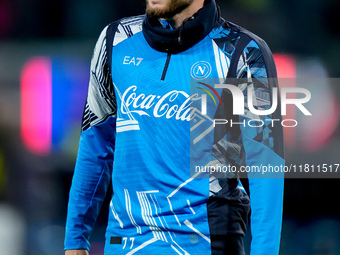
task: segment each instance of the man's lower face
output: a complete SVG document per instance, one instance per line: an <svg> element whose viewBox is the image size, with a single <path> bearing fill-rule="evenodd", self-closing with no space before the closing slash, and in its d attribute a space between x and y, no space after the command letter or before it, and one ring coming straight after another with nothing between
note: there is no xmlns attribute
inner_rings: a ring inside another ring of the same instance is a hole
<svg viewBox="0 0 340 255"><path fill-rule="evenodd" d="M171 18L185 9L191 5L194 0L146 0L147 4L147 14L160 18Z"/></svg>

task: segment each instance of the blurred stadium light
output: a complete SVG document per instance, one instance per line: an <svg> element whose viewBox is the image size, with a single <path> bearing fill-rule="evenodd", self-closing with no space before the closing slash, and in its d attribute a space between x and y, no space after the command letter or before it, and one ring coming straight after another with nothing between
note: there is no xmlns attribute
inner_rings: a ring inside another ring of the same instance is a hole
<svg viewBox="0 0 340 255"><path fill-rule="evenodd" d="M31 152L40 155L46 155L51 151L52 133L52 71L50 58L45 57L36 57L29 60L24 66L21 76L21 133L22 141Z"/></svg>
<svg viewBox="0 0 340 255"><path fill-rule="evenodd" d="M37 155L48 155L52 150L56 151L67 148L70 144L69 139L77 140L77 137L70 137L70 133L75 127L79 127L81 120L82 110L86 96L87 87L89 75L88 63L75 58L56 58L36 56L31 58L25 63L21 73L21 137L24 144L28 150Z"/></svg>

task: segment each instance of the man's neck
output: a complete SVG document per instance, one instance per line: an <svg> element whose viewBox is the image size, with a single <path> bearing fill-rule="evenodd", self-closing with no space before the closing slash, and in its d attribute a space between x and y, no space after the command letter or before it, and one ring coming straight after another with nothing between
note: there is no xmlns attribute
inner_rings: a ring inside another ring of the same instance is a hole
<svg viewBox="0 0 340 255"><path fill-rule="evenodd" d="M204 0L194 0L192 4L181 12L177 14L173 17L169 19L168 20L173 27L176 28L180 27L185 19L192 17L194 14L204 6Z"/></svg>

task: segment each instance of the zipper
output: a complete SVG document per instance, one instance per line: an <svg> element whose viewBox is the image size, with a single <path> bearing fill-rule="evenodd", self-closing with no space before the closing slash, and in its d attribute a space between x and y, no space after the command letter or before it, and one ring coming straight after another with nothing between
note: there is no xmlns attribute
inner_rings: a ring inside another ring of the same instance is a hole
<svg viewBox="0 0 340 255"><path fill-rule="evenodd" d="M163 71L161 78L162 81L166 80L165 79L168 68L170 61L171 57L171 53L168 53L167 56L165 65Z"/></svg>
<svg viewBox="0 0 340 255"><path fill-rule="evenodd" d="M195 18L193 15L192 17L186 18L183 22L181 26L179 28L179 34L177 39L178 39L179 46L180 45L182 45L182 31L185 23L191 20L194 20Z"/></svg>
<svg viewBox="0 0 340 255"><path fill-rule="evenodd" d="M181 45L182 45L182 32L184 24L185 23L188 21L193 20L196 18L193 16L191 17L190 17L184 20L182 24L179 29L178 40L178 44ZM161 79L163 82L165 79L166 75L170 61L171 57L171 53L168 53L167 56L166 62L164 67Z"/></svg>

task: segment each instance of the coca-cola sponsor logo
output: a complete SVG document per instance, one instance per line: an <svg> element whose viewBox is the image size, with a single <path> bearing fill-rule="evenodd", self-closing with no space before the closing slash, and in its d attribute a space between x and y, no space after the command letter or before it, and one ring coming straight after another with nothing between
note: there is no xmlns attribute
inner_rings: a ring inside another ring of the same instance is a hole
<svg viewBox="0 0 340 255"><path fill-rule="evenodd" d="M150 117L150 114L157 118L164 117L168 119L173 118L177 120L186 121L190 121L191 113L193 110L191 106L193 100L198 100L198 93L190 96L184 91L172 90L163 95L147 95L143 93L138 93L138 89L136 85L133 85L126 89L121 98L121 114L137 114L141 116L145 115Z"/></svg>

